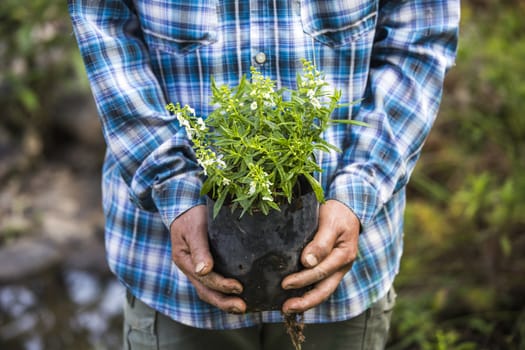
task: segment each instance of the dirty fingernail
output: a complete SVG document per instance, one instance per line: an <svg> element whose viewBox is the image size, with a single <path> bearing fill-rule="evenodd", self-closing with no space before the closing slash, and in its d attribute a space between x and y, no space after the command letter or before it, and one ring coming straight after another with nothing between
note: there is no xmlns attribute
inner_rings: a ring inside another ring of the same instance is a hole
<svg viewBox="0 0 525 350"><path fill-rule="evenodd" d="M286 290L294 289L296 287L292 284L287 284L283 286L283 289Z"/></svg>
<svg viewBox="0 0 525 350"><path fill-rule="evenodd" d="M313 254L308 254L305 259L307 264L311 267L316 266L318 264L318 260L317 259Z"/></svg>
<svg viewBox="0 0 525 350"><path fill-rule="evenodd" d="M201 274L204 270L206 266L207 265L203 262L201 262L197 264L195 268L195 272L198 274Z"/></svg>
<svg viewBox="0 0 525 350"><path fill-rule="evenodd" d="M241 314L242 312L239 308L235 307L231 307L229 310L230 313L235 314Z"/></svg>

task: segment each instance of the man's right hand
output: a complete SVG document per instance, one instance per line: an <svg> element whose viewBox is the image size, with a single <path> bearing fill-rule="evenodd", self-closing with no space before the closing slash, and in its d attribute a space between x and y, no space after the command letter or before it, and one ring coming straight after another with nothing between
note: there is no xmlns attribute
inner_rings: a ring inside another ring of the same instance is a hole
<svg viewBox="0 0 525 350"><path fill-rule="evenodd" d="M231 313L244 313L246 310L246 303L239 297L231 295L242 293L242 285L237 280L224 277L212 271L213 269L213 259L209 250L207 231L207 208L203 204L190 209L173 221L170 228L172 248L172 259L179 269L185 273L195 287L200 299L225 311Z"/></svg>

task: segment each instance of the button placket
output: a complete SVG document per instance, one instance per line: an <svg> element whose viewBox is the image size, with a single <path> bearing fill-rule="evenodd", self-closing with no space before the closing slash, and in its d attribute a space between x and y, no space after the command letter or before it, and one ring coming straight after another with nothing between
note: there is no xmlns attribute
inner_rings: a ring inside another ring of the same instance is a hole
<svg viewBox="0 0 525 350"><path fill-rule="evenodd" d="M264 70L263 66L270 64L271 59L270 54L271 50L270 46L273 42L272 34L273 27L271 26L273 22L270 18L273 10L268 1L250 0L250 35L251 61L252 65L260 67L258 68Z"/></svg>

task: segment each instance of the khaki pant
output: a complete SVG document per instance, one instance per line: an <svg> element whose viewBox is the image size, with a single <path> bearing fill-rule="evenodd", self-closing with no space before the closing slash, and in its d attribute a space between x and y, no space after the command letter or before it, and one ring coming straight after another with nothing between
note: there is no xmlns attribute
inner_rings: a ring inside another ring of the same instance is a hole
<svg viewBox="0 0 525 350"><path fill-rule="evenodd" d="M210 349L227 350L294 350L282 323L270 324L264 324L260 326L233 330L211 330L199 329L183 325L155 311L130 295L125 303L124 318L124 350L166 350L170 349L193 350L205 350ZM306 324L304 332L306 339L302 346L303 350L319 349L324 350L358 350L377 350L384 349L387 339L392 310L395 303L395 293L392 288L385 296L362 314L352 319L346 321L324 324Z"/></svg>

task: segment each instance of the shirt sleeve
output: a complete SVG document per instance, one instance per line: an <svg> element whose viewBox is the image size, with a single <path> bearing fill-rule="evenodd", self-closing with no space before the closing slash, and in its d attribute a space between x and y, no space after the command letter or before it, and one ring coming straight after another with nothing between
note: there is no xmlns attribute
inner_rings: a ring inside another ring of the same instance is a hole
<svg viewBox="0 0 525 350"><path fill-rule="evenodd" d="M204 203L200 193L202 181L192 148L183 128L180 128L174 117L165 110L166 100L162 89L150 65L150 57L141 34L140 25L131 0L68 0L69 11L78 45L85 64L86 70L101 119L103 134L110 153L117 162L120 175L129 187L130 199L142 209L150 211L158 211L167 227L180 214L193 206Z"/></svg>
<svg viewBox="0 0 525 350"><path fill-rule="evenodd" d="M445 74L455 61L457 46L460 9L459 0L405 0L388 0L380 2L375 37L372 52L370 73L363 102L353 118L368 123L370 127L352 127L348 147L343 150L340 166L328 189L327 198L339 200L349 206L360 220L364 230L386 203L407 184L426 138L433 124L440 104Z"/></svg>

